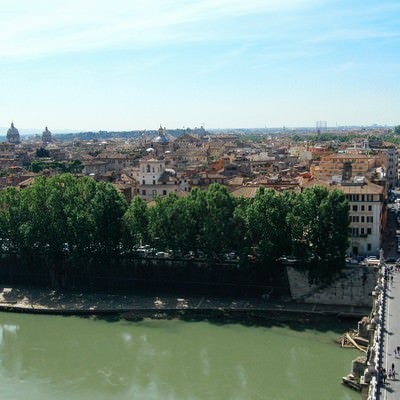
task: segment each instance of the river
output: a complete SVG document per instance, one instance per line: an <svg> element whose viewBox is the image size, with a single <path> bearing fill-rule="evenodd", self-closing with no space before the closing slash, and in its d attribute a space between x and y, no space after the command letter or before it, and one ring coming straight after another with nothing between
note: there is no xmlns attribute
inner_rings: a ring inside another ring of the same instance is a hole
<svg viewBox="0 0 400 400"><path fill-rule="evenodd" d="M187 322L176 320L145 320L141 322L115 321L87 318L0 313L0 400L73 400L77 399L94 400L112 399L169 400L251 400L255 399L272 400L291 400L295 399L320 400L361 400L361 395L341 385L341 377L350 372L351 362L359 353L355 350L341 349L333 342L342 327L335 332L330 328L308 329L303 326L277 326L257 327L238 324L215 324L207 322Z"/></svg>

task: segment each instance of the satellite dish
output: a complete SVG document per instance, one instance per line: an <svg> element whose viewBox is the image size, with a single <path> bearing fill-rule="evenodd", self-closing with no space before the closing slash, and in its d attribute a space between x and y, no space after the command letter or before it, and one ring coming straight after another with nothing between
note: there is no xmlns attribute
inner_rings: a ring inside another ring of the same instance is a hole
<svg viewBox="0 0 400 400"><path fill-rule="evenodd" d="M154 149L150 147L151 148L147 148L146 151L147 152L153 152L154 150Z"/></svg>

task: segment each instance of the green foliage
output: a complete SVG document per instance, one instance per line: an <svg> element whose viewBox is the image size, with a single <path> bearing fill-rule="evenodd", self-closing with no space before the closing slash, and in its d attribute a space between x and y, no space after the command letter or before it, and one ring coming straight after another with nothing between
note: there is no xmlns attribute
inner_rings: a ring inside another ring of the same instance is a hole
<svg viewBox="0 0 400 400"><path fill-rule="evenodd" d="M48 150L42 147L41 147L37 149L36 150L36 157L40 158L49 157L50 157L50 154Z"/></svg>
<svg viewBox="0 0 400 400"><path fill-rule="evenodd" d="M125 240L125 244L128 248L132 245L135 247L139 246L140 244L147 243L149 239L148 235L149 227L148 229L149 221L149 211L146 202L140 197L136 196L132 201L127 210L123 218L123 222L125 230L124 238Z"/></svg>
<svg viewBox="0 0 400 400"><path fill-rule="evenodd" d="M190 251L196 252L201 251L211 260L221 259L224 254L233 250L237 252L242 263L247 261L247 255L252 254L266 267L276 266L282 256L294 255L306 269L310 270L312 279L321 280L329 280L343 265L345 252L348 245L348 203L343 193L337 190L329 191L324 187L316 186L301 193L287 192L281 194L271 190L259 189L254 199L234 199L223 185L210 185L208 191L193 190L187 197L179 198L174 194L157 199L155 205L147 209L141 199L134 200L124 218L125 228L129 233L131 245L137 245L140 240L147 240L156 248L162 250L172 250L178 254L186 254Z"/></svg>
<svg viewBox="0 0 400 400"><path fill-rule="evenodd" d="M122 223L122 219L127 208L127 203L121 194L117 192L112 184L104 182L97 183L95 192L89 204L89 208L93 223L94 245L96 250L103 253L109 253L114 252L118 248L121 239Z"/></svg>
<svg viewBox="0 0 400 400"><path fill-rule="evenodd" d="M349 224L348 209L348 203L343 192L336 190L330 191L326 188L321 186L314 186L313 188L307 189L292 200L292 205L288 217L291 226L292 236L293 254L303 262L312 274L312 278L319 280L329 279L338 270L343 266L345 252L348 245L348 228Z"/></svg>
<svg viewBox="0 0 400 400"><path fill-rule="evenodd" d="M238 254L242 263L247 263L249 254L254 255L264 268L277 267L282 256L294 255L311 273L312 278L320 280L329 279L341 268L348 243L347 238L349 221L348 214L348 204L343 193L337 190L329 191L324 187L317 186L299 193L289 192L283 194L260 188L253 199L237 199L231 196L226 187L216 184L211 185L207 191L193 190L187 197L179 197L175 194L156 199L154 206L150 207L139 197L134 198L129 206L111 184L103 182L98 183L89 177L77 178L69 174L61 174L50 178L40 177L36 178L33 185L21 191L14 188L8 188L0 192L0 251L25 255L46 254L49 260L58 260L63 257L71 258L99 254L106 260L119 254L123 246L128 251L141 244L150 244L159 250L170 250L179 255L202 251L210 262L221 260L225 254L234 251Z"/></svg>
<svg viewBox="0 0 400 400"><path fill-rule="evenodd" d="M368 134L361 136L357 134L350 134L348 133L344 134L324 133L318 135L314 134L314 135L308 134L310 135L294 135L290 138L295 142L299 142L307 141L312 143L316 141L321 142L328 142L335 141L343 143L347 143L352 141L355 139L362 137L368 138Z"/></svg>
<svg viewBox="0 0 400 400"><path fill-rule="evenodd" d="M247 209L247 223L250 240L259 257L266 263L274 263L282 255L291 253L291 243L288 228L286 221L287 209L287 204L285 197L278 193L272 190L266 190L263 187L259 188L255 197L249 205Z"/></svg>
<svg viewBox="0 0 400 400"><path fill-rule="evenodd" d="M83 171L83 166L79 160L75 160L68 162L59 162L43 160L36 160L32 162L30 167L33 172L37 173L47 169L55 170L60 173L79 173Z"/></svg>
<svg viewBox="0 0 400 400"><path fill-rule="evenodd" d="M396 135L400 135L400 125L396 125L398 126L395 126L394 130L394 134Z"/></svg>
<svg viewBox="0 0 400 400"><path fill-rule="evenodd" d="M109 253L117 249L121 235L122 219L127 207L125 200L110 183L97 183L91 178L76 178L69 174L62 174L50 178L40 177L36 178L34 184L22 191L10 188L0 192L0 199L2 206L0 210L0 219L1 239L7 246L7 250L17 251L22 254L33 253L45 253L53 258L65 253L72 256L94 252Z"/></svg>

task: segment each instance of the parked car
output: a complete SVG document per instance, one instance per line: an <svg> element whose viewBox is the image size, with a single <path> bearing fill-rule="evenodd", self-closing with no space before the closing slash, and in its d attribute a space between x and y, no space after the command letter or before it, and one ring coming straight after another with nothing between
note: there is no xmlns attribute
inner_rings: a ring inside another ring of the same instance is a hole
<svg viewBox="0 0 400 400"><path fill-rule="evenodd" d="M365 260L368 266L369 265L379 265L380 261L376 256L370 256L365 259Z"/></svg>
<svg viewBox="0 0 400 400"><path fill-rule="evenodd" d="M162 251L159 251L155 253L155 257L162 258L169 258L171 257L171 253Z"/></svg>
<svg viewBox="0 0 400 400"><path fill-rule="evenodd" d="M224 255L225 260L231 261L239 259L238 258L237 253L233 251Z"/></svg>

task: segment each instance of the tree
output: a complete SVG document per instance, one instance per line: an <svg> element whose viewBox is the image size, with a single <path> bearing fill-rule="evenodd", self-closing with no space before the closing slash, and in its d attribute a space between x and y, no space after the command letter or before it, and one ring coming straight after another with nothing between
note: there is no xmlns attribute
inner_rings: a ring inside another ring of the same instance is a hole
<svg viewBox="0 0 400 400"><path fill-rule="evenodd" d="M278 258L285 254L291 254L291 248L290 237L286 221L287 213L287 204L284 196L272 190L266 190L261 186L257 192L255 197L249 205L247 212L247 222L250 236L254 249L264 263L271 264L276 262Z"/></svg>
<svg viewBox="0 0 400 400"><path fill-rule="evenodd" d="M21 215L19 227L27 252L37 252L44 253L51 259L56 259L66 252L71 255L77 255L88 254L95 251L108 253L118 247L121 236L121 221L127 205L124 199L111 184L102 182L97 183L91 178L77 178L69 174L61 174L50 178L40 177L36 178L33 184L22 192L20 198Z"/></svg>
<svg viewBox="0 0 400 400"><path fill-rule="evenodd" d="M252 245L250 235L248 222L247 215L247 211L249 206L250 200L243 197L236 199L236 206L234 212L234 227L233 236L232 249L236 251L241 263L248 261L248 254L250 254Z"/></svg>
<svg viewBox="0 0 400 400"><path fill-rule="evenodd" d="M4 190L0 191L0 243L2 252L8 253L9 252L14 252L19 253L26 242L22 226L23 227L26 222L27 214L23 208L21 202L22 192L13 187L9 187Z"/></svg>
<svg viewBox="0 0 400 400"><path fill-rule="evenodd" d="M117 192L115 188L112 184L104 182L98 182L96 185L96 191L89 205L89 211L93 219L94 232L93 233L93 240L98 252L105 254L110 254L116 251L121 243L122 223L122 218L126 211L127 207L126 201L121 194Z"/></svg>
<svg viewBox="0 0 400 400"><path fill-rule="evenodd" d="M343 192L336 190L329 192L327 188L320 186L316 186L305 190L299 197L300 201L296 202L292 210L293 214L291 218L297 225L293 231L293 239L295 243L296 255L303 260L310 271L312 279L323 280L330 280L335 273L343 266L344 258L344 254L348 244L347 240L348 234L349 219L348 214L348 203Z"/></svg>
<svg viewBox="0 0 400 400"><path fill-rule="evenodd" d="M187 223L187 241L183 251L185 252L191 250L198 252L199 250L204 251L202 240L205 224L205 219L207 218L206 207L207 209L206 200L206 192L195 187L185 199L185 204Z"/></svg>
<svg viewBox="0 0 400 400"><path fill-rule="evenodd" d="M40 158L49 157L50 157L50 154L48 150L42 147L41 147L37 149L36 150L36 157Z"/></svg>
<svg viewBox="0 0 400 400"><path fill-rule="evenodd" d="M226 251L232 250L234 234L234 220L235 200L229 193L226 187L218 184L211 184L205 195L205 205L203 223L201 228L199 241L200 246L209 258L214 259L221 259Z"/></svg>
<svg viewBox="0 0 400 400"><path fill-rule="evenodd" d="M400 125L397 125L396 127L395 125L394 132L396 135L400 135Z"/></svg>
<svg viewBox="0 0 400 400"><path fill-rule="evenodd" d="M124 215L123 220L125 236L125 241L126 245L130 250L132 246L137 246L143 243L147 243L149 239L149 213L147 205L145 201L139 196L135 196Z"/></svg>
<svg viewBox="0 0 400 400"><path fill-rule="evenodd" d="M183 198L178 198L176 194L172 193L164 197L158 197L154 206L149 209L149 229L151 241L154 246L161 250L171 250L176 253L184 253L188 251L188 232L190 232L188 214L188 208Z"/></svg>

